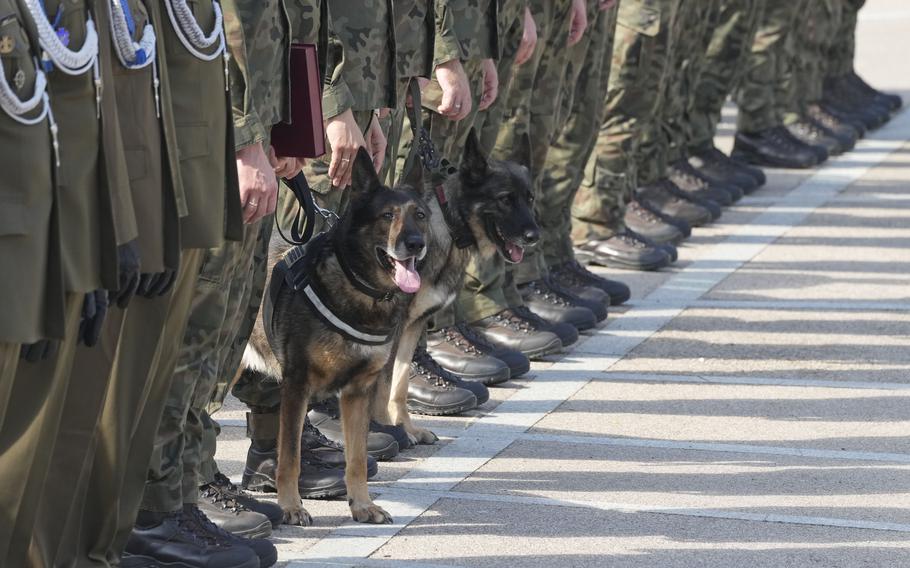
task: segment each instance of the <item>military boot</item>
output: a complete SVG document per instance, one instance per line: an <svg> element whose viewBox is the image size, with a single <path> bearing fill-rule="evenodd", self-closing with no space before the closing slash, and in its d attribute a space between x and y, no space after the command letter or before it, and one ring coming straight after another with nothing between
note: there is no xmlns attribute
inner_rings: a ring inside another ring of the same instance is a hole
<svg viewBox="0 0 910 568"><path fill-rule="evenodd" d="M823 146L829 156L839 155L843 153L844 149L839 140L809 118L801 118L800 120L787 124L786 127L790 133L798 140L806 144L813 146Z"/></svg>
<svg viewBox="0 0 910 568"><path fill-rule="evenodd" d="M307 416L305 420L302 436L302 443L312 461L330 467L345 468L346 462L343 444L331 440L315 427ZM367 476L369 480L378 474L378 464L376 459L368 454L367 459Z"/></svg>
<svg viewBox="0 0 910 568"><path fill-rule="evenodd" d="M178 566L190 568L258 568L260 564L259 556L249 547L220 541L201 528L195 518L182 510L171 513L158 513L147 511L139 511L134 527L125 547L126 554L143 558L150 558L164 566Z"/></svg>
<svg viewBox="0 0 910 568"><path fill-rule="evenodd" d="M550 285L544 280L538 280L519 286L519 291L525 304L531 312L547 321L559 323L569 323L581 331L595 327L597 323L597 315L587 307L574 302L552 289Z"/></svg>
<svg viewBox="0 0 910 568"><path fill-rule="evenodd" d="M417 347L411 365L411 374L409 378L407 401L407 407L410 412L436 416L445 416L459 414L478 407L478 398L472 391L457 385L457 377L440 367L424 349ZM481 383L469 383L482 387Z"/></svg>
<svg viewBox="0 0 910 568"><path fill-rule="evenodd" d="M721 213L720 207L715 203L686 194L667 179L661 179L656 182L638 188L635 193L635 198L648 208L675 218L681 218L694 227L704 225L719 217Z"/></svg>
<svg viewBox="0 0 910 568"><path fill-rule="evenodd" d="M281 509L276 505L265 502L259 502L232 484L225 476L218 484L213 482L199 487L199 507L204 510L207 516L220 527L236 535L251 538L265 538L271 535L271 529L280 525L283 515ZM269 512L271 516L253 510L240 502L240 498L249 503L259 505L261 510ZM234 491L230 491L229 487L233 487Z"/></svg>
<svg viewBox="0 0 910 568"><path fill-rule="evenodd" d="M685 240L692 235L692 227L690 223L680 218L671 216L661 212L655 207L647 202L641 201L633 198L629 203L630 205L634 203L635 204L657 216L662 222L672 225L678 229L683 235Z"/></svg>
<svg viewBox="0 0 910 568"><path fill-rule="evenodd" d="M260 568L266 568L273 566L277 563L277 550L273 544L264 538L245 538L231 533L223 529L211 521L201 509L194 504L184 504L184 513L194 519L201 531L210 536L218 544L230 546L246 547L255 553L258 558Z"/></svg>
<svg viewBox="0 0 910 568"><path fill-rule="evenodd" d="M410 447L410 443L404 428L382 425L371 421L367 441L367 454L379 461L384 461L394 458L402 448ZM344 442L344 437L340 417L340 406L336 397L331 397L311 404L307 415L310 422L324 435L330 440L343 446Z"/></svg>
<svg viewBox="0 0 910 568"><path fill-rule="evenodd" d="M503 348L517 350L532 360L538 359L561 352L565 344L561 340L560 336L556 332L547 330L548 324L537 318L523 317L512 309L506 309L492 316L471 323L472 329L494 345ZM578 333L575 327L567 324L575 338L568 336L573 342L578 340Z"/></svg>
<svg viewBox="0 0 910 568"><path fill-rule="evenodd" d="M677 187L694 196L713 201L722 206L729 206L743 197L743 192L738 186L721 184L710 181L693 168L685 158L667 166L667 176Z"/></svg>
<svg viewBox="0 0 910 568"><path fill-rule="evenodd" d="M627 229L607 239L599 240L592 240L581 244L577 247L586 255L590 263L609 267L629 270L646 271L658 270L669 265L671 261L669 256L661 247L651 245L639 238L632 232ZM582 259L586 256L579 255Z"/></svg>
<svg viewBox="0 0 910 568"><path fill-rule="evenodd" d="M902 106L903 102L901 97L896 94L891 94L880 91L874 88L867 83L855 72L851 72L846 76L846 80L853 84L854 87L865 93L869 96L874 98L878 103L888 108L893 112L899 110Z"/></svg>
<svg viewBox="0 0 910 568"><path fill-rule="evenodd" d="M123 554L118 565L119 568L160 568L161 565L154 559L146 556L141 556L124 553Z"/></svg>
<svg viewBox="0 0 910 568"><path fill-rule="evenodd" d="M806 118L812 121L819 126L825 129L829 134L837 139L844 151L848 151L854 148L860 137L860 133L855 128L849 124L841 121L825 111L818 105L808 105L806 112Z"/></svg>
<svg viewBox="0 0 910 568"><path fill-rule="evenodd" d="M781 126L785 136L789 137L794 144L799 145L804 145L816 154L818 160L817 164L821 164L828 160L830 156L827 148L823 142L819 140L814 140L812 135L807 130L802 132L806 136L806 140L799 138L786 126ZM817 135L821 132L816 130Z"/></svg>
<svg viewBox="0 0 910 568"><path fill-rule="evenodd" d="M583 299L590 301L595 301L600 302L607 306L612 305L612 301L609 295L602 287L592 284L589 280L582 278L574 271L567 268L565 264L560 264L555 266L549 267L549 276L551 280L563 288ZM596 295L591 292L596 291Z"/></svg>
<svg viewBox="0 0 910 568"><path fill-rule="evenodd" d="M872 109L859 105L843 96L843 93L837 90L826 79L826 86L819 104L828 111L836 116L842 117L853 123L857 122L861 123L866 130L872 130L882 125L887 120L882 118L881 109Z"/></svg>
<svg viewBox="0 0 910 568"><path fill-rule="evenodd" d="M577 261L574 260L550 269L552 274L557 273L570 272L574 274L576 278L591 285L599 288L609 295L611 306L619 306L629 300L631 296L631 292L628 286L621 282L603 277L592 272L583 266Z"/></svg>
<svg viewBox="0 0 910 568"><path fill-rule="evenodd" d="M509 367L502 361L483 351L471 341L463 335L457 327L452 326L427 334L427 350L436 362L446 370L466 380L476 380L488 385L497 384L507 381L511 376Z"/></svg>
<svg viewBox="0 0 910 568"><path fill-rule="evenodd" d="M736 161L729 157L712 144L693 150L689 158L689 162L701 175L710 180L720 183L736 185L746 194L750 193L766 183L766 176L761 170Z"/></svg>
<svg viewBox="0 0 910 568"><path fill-rule="evenodd" d="M761 166L795 169L804 169L813 167L818 164L819 160L815 152L805 144L795 142L784 127L776 127L752 133L737 132L732 155L734 159Z"/></svg>
<svg viewBox="0 0 910 568"><path fill-rule="evenodd" d="M508 366L510 373L510 378L515 378L527 373L530 369L530 360L520 351L495 345L489 341L475 330L466 322L460 322L455 326L464 337L471 342L474 347L485 353L490 355L503 362Z"/></svg>
<svg viewBox="0 0 910 568"><path fill-rule="evenodd" d="M624 219L625 226L639 234L647 236L653 241L659 243L678 243L684 240L684 234L676 225L665 221L659 216L636 201L631 201L626 208Z"/></svg>
<svg viewBox="0 0 910 568"><path fill-rule="evenodd" d="M887 103L878 101L875 96L870 96L856 86L844 76L839 78L826 80L826 85L830 85L827 90L832 93L836 98L843 102L846 107L852 110L860 110L876 120L878 126L883 125L891 119L891 108Z"/></svg>

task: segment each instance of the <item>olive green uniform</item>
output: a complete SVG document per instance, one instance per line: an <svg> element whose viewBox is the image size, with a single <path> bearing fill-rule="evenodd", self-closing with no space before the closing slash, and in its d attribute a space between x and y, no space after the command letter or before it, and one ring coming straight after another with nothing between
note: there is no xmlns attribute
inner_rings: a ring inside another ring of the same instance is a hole
<svg viewBox="0 0 910 568"><path fill-rule="evenodd" d="M20 365L13 385L0 438L1 453L0 471L10 483L9 495L18 496L18 502L5 509L11 519L12 541L0 549L3 565L25 566L31 544L37 544L34 554L43 554L42 546L57 536L58 518L51 518L42 504L47 488L64 483L58 476L81 472L85 456L66 451L72 433L82 441L91 440L94 423L84 427L84 422L94 420L68 397L68 385L85 383L87 400L96 402L104 396L106 377L99 378L85 370L72 367L83 294L94 290L118 288L116 246L134 239L137 233L116 111L111 98L101 96L90 71L74 76L55 68L48 74L48 89L59 128L60 167L56 171L61 214L59 239L66 296L64 336L58 355L36 365ZM91 2L68 2L59 23L68 33L71 48L81 46L87 38L89 9L97 14L99 42L108 41L107 21ZM101 82L111 80L109 60L100 57ZM22 20L33 43L38 34L29 16ZM45 2L46 13L57 13L61 2ZM71 504L68 499L61 503L65 515ZM28 467L24 476L18 468Z"/></svg>

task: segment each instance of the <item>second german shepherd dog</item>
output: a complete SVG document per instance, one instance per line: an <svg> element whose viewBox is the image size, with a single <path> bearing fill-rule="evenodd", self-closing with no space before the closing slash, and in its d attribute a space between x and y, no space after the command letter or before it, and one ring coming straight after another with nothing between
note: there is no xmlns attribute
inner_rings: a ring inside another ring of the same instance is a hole
<svg viewBox="0 0 910 568"><path fill-rule="evenodd" d="M330 232L319 236L308 243L301 286L285 285L272 295L279 273L273 271L269 287L272 321L258 320L244 357L245 373L264 373L282 379L276 484L285 524L310 525L313 520L302 506L298 486L300 470L301 438L308 402L313 395L339 393L345 443L346 485L351 514L356 521L377 523L390 522L390 515L372 502L367 489L366 441L377 382L387 382L388 371L407 309L422 281L417 269L426 256L430 213L415 187L388 188L380 182L368 153L361 147L353 165L350 209ZM298 249L271 250L269 265L288 266L288 260Z"/></svg>

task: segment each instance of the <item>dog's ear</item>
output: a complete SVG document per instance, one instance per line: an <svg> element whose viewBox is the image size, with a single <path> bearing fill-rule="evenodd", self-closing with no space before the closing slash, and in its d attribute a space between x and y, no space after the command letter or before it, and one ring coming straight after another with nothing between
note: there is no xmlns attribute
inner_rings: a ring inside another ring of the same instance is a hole
<svg viewBox="0 0 910 568"><path fill-rule="evenodd" d="M531 145L529 133L522 133L516 138L509 160L525 167L530 170L531 162Z"/></svg>
<svg viewBox="0 0 910 568"><path fill-rule="evenodd" d="M413 161L409 170L403 173L403 177L400 181L401 185L406 185L411 187L419 193L422 193L423 189L424 179L423 165L419 159Z"/></svg>
<svg viewBox="0 0 910 568"><path fill-rule="evenodd" d="M472 128L468 134L465 145L460 168L462 178L467 181L474 184L482 183L488 176L489 165L486 154L481 147L474 128Z"/></svg>
<svg viewBox="0 0 910 568"><path fill-rule="evenodd" d="M382 185L375 170L372 160L368 152L364 147L360 147L355 158L353 166L351 189L353 193L378 191L382 189Z"/></svg>

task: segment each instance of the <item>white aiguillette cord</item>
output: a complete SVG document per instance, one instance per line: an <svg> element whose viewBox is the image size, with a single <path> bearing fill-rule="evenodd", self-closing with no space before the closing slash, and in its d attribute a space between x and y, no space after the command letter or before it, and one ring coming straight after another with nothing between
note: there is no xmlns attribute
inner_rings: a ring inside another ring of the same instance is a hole
<svg viewBox="0 0 910 568"><path fill-rule="evenodd" d="M26 126L31 126L39 124L47 118L51 132L56 164L59 168L60 163L59 156L59 145L57 137L58 130L49 103L49 97L46 91L47 83L46 75L41 69L37 60L34 60L36 75L33 95L27 100L20 99L10 86L7 80L4 67L0 64L0 107L15 121ZM25 115L36 109L41 105L41 111L33 118L26 118Z"/></svg>
<svg viewBox="0 0 910 568"><path fill-rule="evenodd" d="M218 1L212 0L215 19L212 31L207 36L200 27L194 15L185 0L165 0L164 3L173 27L178 38L187 50L198 59L205 61L212 61L221 55L224 60L225 90L229 89L228 53L225 47L222 10ZM209 55L200 50L208 50L217 43L217 48Z"/></svg>
<svg viewBox="0 0 910 568"><path fill-rule="evenodd" d="M111 16L110 20L112 36L116 54L122 65L128 69L137 70L152 65L153 84L156 112L156 116L160 118L160 97L159 90L160 84L158 73L156 55L156 46L157 40L154 28L149 22L144 27L139 42L133 42L130 22L134 21L132 17L127 14L129 7L121 2L126 0L110 0Z"/></svg>

